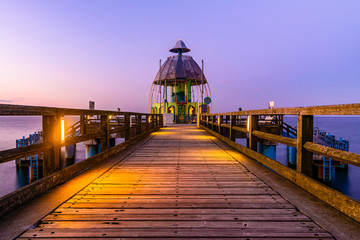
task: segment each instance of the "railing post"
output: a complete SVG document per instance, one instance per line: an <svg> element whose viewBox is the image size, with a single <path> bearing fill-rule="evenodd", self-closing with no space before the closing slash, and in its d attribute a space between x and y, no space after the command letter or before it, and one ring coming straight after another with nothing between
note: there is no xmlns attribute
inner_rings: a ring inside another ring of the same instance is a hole
<svg viewBox="0 0 360 240"><path fill-rule="evenodd" d="M219 115L218 118L218 132L221 136L221 125L223 122L223 115Z"/></svg>
<svg viewBox="0 0 360 240"><path fill-rule="evenodd" d="M135 116L137 116L137 122L136 135L137 135L141 134L142 130L142 116L143 115L139 114Z"/></svg>
<svg viewBox="0 0 360 240"><path fill-rule="evenodd" d="M230 118L230 125L229 134L229 138L231 141L235 141L235 131L233 130L233 126L237 125L236 124L236 115L231 115Z"/></svg>
<svg viewBox="0 0 360 240"><path fill-rule="evenodd" d="M125 127L127 127L127 129L125 131L125 141L129 140L131 136L130 132L131 130L130 117L132 117L128 114L127 114L123 117L125 117Z"/></svg>
<svg viewBox="0 0 360 240"><path fill-rule="evenodd" d="M50 175L55 172L60 170L61 166L60 163L61 129L61 116L51 116L43 115L42 118L43 140L44 143L48 143L52 144L53 148L46 152L44 152L43 167L43 176L45 177Z"/></svg>
<svg viewBox="0 0 360 240"><path fill-rule="evenodd" d="M100 139L100 146L101 150L100 151L102 152L108 149L109 147L109 115L101 115L100 120L101 129L102 135Z"/></svg>
<svg viewBox="0 0 360 240"><path fill-rule="evenodd" d="M150 116L150 128L153 129L154 127L154 116L152 113Z"/></svg>
<svg viewBox="0 0 360 240"><path fill-rule="evenodd" d="M85 122L86 116L82 114L80 116L80 134L83 135L85 134L85 128L86 124Z"/></svg>
<svg viewBox="0 0 360 240"><path fill-rule="evenodd" d="M209 116L205 116L206 118L206 127L209 128L209 119L210 117Z"/></svg>
<svg viewBox="0 0 360 240"><path fill-rule="evenodd" d="M146 131L149 130L150 126L150 115L146 115Z"/></svg>
<svg viewBox="0 0 360 240"><path fill-rule="evenodd" d="M163 127L164 127L164 114L163 114L159 116L160 120L160 126Z"/></svg>
<svg viewBox="0 0 360 240"><path fill-rule="evenodd" d="M254 151L257 151L257 138L253 135L253 131L258 129L258 115L249 115L248 118L248 123L249 139L248 148L249 148Z"/></svg>
<svg viewBox="0 0 360 240"><path fill-rule="evenodd" d="M211 128L214 132L215 125L215 122L216 118L213 114L211 117L211 121L212 125L211 123Z"/></svg>
<svg viewBox="0 0 360 240"><path fill-rule="evenodd" d="M312 152L307 151L303 146L307 141L312 142L313 140L313 116L311 115L298 115L297 128L297 157L296 170L306 175L311 177L312 175L312 168L313 156Z"/></svg>

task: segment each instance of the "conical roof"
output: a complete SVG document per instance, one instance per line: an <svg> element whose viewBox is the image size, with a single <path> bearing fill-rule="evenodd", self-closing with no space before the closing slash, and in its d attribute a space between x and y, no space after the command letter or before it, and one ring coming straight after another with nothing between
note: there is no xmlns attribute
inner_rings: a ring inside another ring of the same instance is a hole
<svg viewBox="0 0 360 240"><path fill-rule="evenodd" d="M180 49L182 53L189 52L190 50L190 49L186 47L185 43L180 39L176 42L176 43L174 47L169 50L169 51L174 53L178 53L178 52Z"/></svg>
<svg viewBox="0 0 360 240"><path fill-rule="evenodd" d="M162 86L165 82L166 79L168 84L175 81L180 81L184 79L190 80L192 85L197 85L201 84L201 69L198 64L194 61L192 57L187 55L178 56L174 55L176 56L171 56L167 58L167 59L161 67L161 71L159 70L154 80L154 84L159 84L159 80ZM205 76L203 74L203 83L207 83Z"/></svg>

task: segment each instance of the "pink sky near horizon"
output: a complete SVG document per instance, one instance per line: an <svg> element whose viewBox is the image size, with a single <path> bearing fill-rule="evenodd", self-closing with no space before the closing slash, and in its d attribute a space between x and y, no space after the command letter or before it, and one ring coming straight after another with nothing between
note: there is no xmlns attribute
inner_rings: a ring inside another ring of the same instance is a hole
<svg viewBox="0 0 360 240"><path fill-rule="evenodd" d="M105 109L146 112L149 90L158 69L158 62L173 54L168 51L180 37L191 50L190 54L199 64L203 58L205 62L205 74L211 87L215 112L235 111L240 107L247 109L267 108L268 101L275 100L275 107L287 107L353 103L360 102L360 43L360 2L354 1L190 1L20 1L0 2L0 103L76 108L87 108L89 99L96 102L96 109Z"/></svg>

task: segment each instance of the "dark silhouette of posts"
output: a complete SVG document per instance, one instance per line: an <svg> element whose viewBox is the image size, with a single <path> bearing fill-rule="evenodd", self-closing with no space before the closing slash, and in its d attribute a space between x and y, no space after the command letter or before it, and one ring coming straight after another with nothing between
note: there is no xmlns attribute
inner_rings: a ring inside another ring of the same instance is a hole
<svg viewBox="0 0 360 240"><path fill-rule="evenodd" d="M136 136L137 135L141 134L142 130L142 115L140 114L141 115L136 115L137 119Z"/></svg>
<svg viewBox="0 0 360 240"><path fill-rule="evenodd" d="M312 152L307 151L304 147L303 147L306 142L312 142L313 140L313 116L311 115L298 115L297 130L297 157L296 170L306 175L311 177L312 175L312 166L313 156Z"/></svg>
<svg viewBox="0 0 360 240"><path fill-rule="evenodd" d="M100 119L101 125L101 129L102 135L100 139L100 143L101 153L109 148L109 115L101 115Z"/></svg>
<svg viewBox="0 0 360 240"><path fill-rule="evenodd" d="M146 115L146 130L149 130L150 126L151 116L150 115Z"/></svg>
<svg viewBox="0 0 360 240"><path fill-rule="evenodd" d="M125 141L129 140L131 137L130 131L131 131L130 115L128 114L127 114L123 117L125 117L125 128L126 126L125 135Z"/></svg>
<svg viewBox="0 0 360 240"><path fill-rule="evenodd" d="M253 131L258 129L258 115L249 115L248 118L248 123L249 139L248 148L249 148L254 151L257 151L257 139L255 135L254 136Z"/></svg>
<svg viewBox="0 0 360 240"><path fill-rule="evenodd" d="M55 115L43 115L42 119L43 139L43 143L48 143L52 145L52 148L48 151L44 152L43 167L43 175L44 177L48 176L57 171L61 169L60 157L61 131L61 116Z"/></svg>
<svg viewBox="0 0 360 240"><path fill-rule="evenodd" d="M219 117L218 115L218 133L221 134L221 125L223 122L224 116L220 115Z"/></svg>
<svg viewBox="0 0 360 240"><path fill-rule="evenodd" d="M80 115L80 134L83 135L85 134L85 129L86 121L85 123L86 119L86 115L82 115L84 114Z"/></svg>
<svg viewBox="0 0 360 240"><path fill-rule="evenodd" d="M229 137L231 141L235 141L235 135L236 137L235 133L236 134L234 130L233 131L233 126L237 125L236 124L236 115L231 115L230 118L230 124Z"/></svg>
<svg viewBox="0 0 360 240"><path fill-rule="evenodd" d="M217 121L217 117L213 116L211 117L211 121L212 125L211 123L212 129L212 130L216 132L217 128L217 123L218 125Z"/></svg>

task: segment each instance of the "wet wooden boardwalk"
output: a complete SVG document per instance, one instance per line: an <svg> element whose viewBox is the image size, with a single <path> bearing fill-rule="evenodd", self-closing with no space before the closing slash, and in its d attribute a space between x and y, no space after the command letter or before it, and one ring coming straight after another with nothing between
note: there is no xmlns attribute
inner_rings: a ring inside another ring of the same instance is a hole
<svg viewBox="0 0 360 240"><path fill-rule="evenodd" d="M183 238L224 239L228 238L239 239L333 239L331 235L299 211L295 207L220 148L206 133L192 126L165 128L154 134L144 145L64 203L29 230L22 234L19 239L85 239L106 238L111 239L156 238Z"/></svg>

